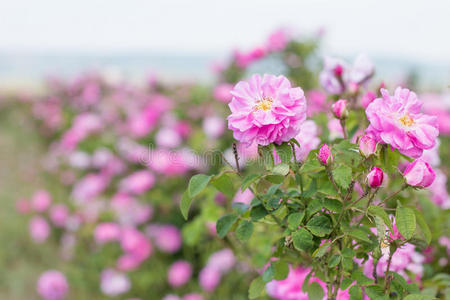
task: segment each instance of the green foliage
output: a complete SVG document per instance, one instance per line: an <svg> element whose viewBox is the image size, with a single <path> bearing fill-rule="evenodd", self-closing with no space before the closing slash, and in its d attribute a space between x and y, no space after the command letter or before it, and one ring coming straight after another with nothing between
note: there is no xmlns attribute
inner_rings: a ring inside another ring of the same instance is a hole
<svg viewBox="0 0 450 300"><path fill-rule="evenodd" d="M323 237L328 234L331 233L332 229L331 223L329 218L325 216L321 215L323 216L316 216L309 220L306 226L311 232L312 234L316 236Z"/></svg>
<svg viewBox="0 0 450 300"><path fill-rule="evenodd" d="M416 229L416 217L413 209L406 207L398 207L396 210L396 224L399 231L403 236L407 240L411 239Z"/></svg>
<svg viewBox="0 0 450 300"><path fill-rule="evenodd" d="M352 169L349 167L345 165L340 165L340 166L334 169L333 169L332 173L335 181L337 185L338 185L342 188L347 189L350 184L352 180Z"/></svg>
<svg viewBox="0 0 450 300"><path fill-rule="evenodd" d="M224 238L231 228L234 225L238 218L238 216L234 214L227 214L222 217L217 221L216 226L216 230L219 237Z"/></svg>
<svg viewBox="0 0 450 300"><path fill-rule="evenodd" d="M242 220L236 229L236 237L240 240L244 242L248 240L252 234L253 230L253 224L252 222L247 220Z"/></svg>

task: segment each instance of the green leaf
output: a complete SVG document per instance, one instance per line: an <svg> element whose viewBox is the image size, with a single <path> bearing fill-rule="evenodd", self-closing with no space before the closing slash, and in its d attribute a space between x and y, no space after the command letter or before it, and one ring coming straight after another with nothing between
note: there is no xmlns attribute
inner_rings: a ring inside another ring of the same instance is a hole
<svg viewBox="0 0 450 300"><path fill-rule="evenodd" d="M233 210L237 212L240 215L244 214L247 211L249 207L247 204L240 202L234 202L232 205Z"/></svg>
<svg viewBox="0 0 450 300"><path fill-rule="evenodd" d="M316 282L314 282L309 285L307 289L308 297L310 299L323 299L324 295L324 292L322 287Z"/></svg>
<svg viewBox="0 0 450 300"><path fill-rule="evenodd" d="M406 207L397 207L396 212L396 224L399 231L403 236L406 240L409 240L413 235L416 229L416 217L414 212L415 211L410 208Z"/></svg>
<svg viewBox="0 0 450 300"><path fill-rule="evenodd" d="M418 224L421 231L427 244L430 244L432 237L431 231L430 230L422 214L418 209L415 208L413 209L415 214L417 224Z"/></svg>
<svg viewBox="0 0 450 300"><path fill-rule="evenodd" d="M264 205L253 206L250 212L250 216L252 220L252 221L256 221L260 219L265 217L268 213L266 209L262 206Z"/></svg>
<svg viewBox="0 0 450 300"><path fill-rule="evenodd" d="M373 206L369 206L368 210L369 214L380 217L383 221L385 225L387 225L391 232L393 232L393 229L392 224L387 213L385 212L384 208L383 208L379 206L375 206L371 205Z"/></svg>
<svg viewBox="0 0 450 300"><path fill-rule="evenodd" d="M320 237L323 237L328 234L331 233L332 229L331 223L328 217L324 216L315 216L309 220L306 226L311 232L313 234Z"/></svg>
<svg viewBox="0 0 450 300"><path fill-rule="evenodd" d="M358 228L356 228L349 232L348 231L348 236L349 235L355 238L364 242L371 243L372 241L368 238L368 234L364 231Z"/></svg>
<svg viewBox="0 0 450 300"><path fill-rule="evenodd" d="M247 220L243 220L238 226L236 229L236 237L243 242L248 240L251 236L253 232L253 223Z"/></svg>
<svg viewBox="0 0 450 300"><path fill-rule="evenodd" d="M320 171L324 169L324 168L317 159L312 159L310 160L306 160L305 162L300 169L300 172L303 173L315 173Z"/></svg>
<svg viewBox="0 0 450 300"><path fill-rule="evenodd" d="M242 192L246 190L249 186L261 177L261 176L262 175L253 173L246 176L243 180L241 187Z"/></svg>
<svg viewBox="0 0 450 300"><path fill-rule="evenodd" d="M197 174L190 179L188 189L189 196L192 198L196 196L206 188L212 176L208 176L203 174Z"/></svg>
<svg viewBox="0 0 450 300"><path fill-rule="evenodd" d="M306 229L302 228L292 234L292 238L294 247L298 250L300 250L307 251L313 247L313 236Z"/></svg>
<svg viewBox="0 0 450 300"><path fill-rule="evenodd" d="M331 211L339 213L341 212L343 207L342 203L338 200L334 199L326 198L323 201L323 206L327 209Z"/></svg>
<svg viewBox="0 0 450 300"><path fill-rule="evenodd" d="M273 146L274 145L270 144L267 146L259 146L259 150L261 151L263 160L266 170L271 170L274 166L273 150Z"/></svg>
<svg viewBox="0 0 450 300"><path fill-rule="evenodd" d="M352 271L351 278L352 280L356 280L358 284L359 285L363 286L364 285L368 285L373 283L373 280L365 276L362 271L358 270L357 270L353 272Z"/></svg>
<svg viewBox="0 0 450 300"><path fill-rule="evenodd" d="M289 165L282 163L277 165L273 168L273 172L277 174L285 176L286 175L289 173Z"/></svg>
<svg viewBox="0 0 450 300"><path fill-rule="evenodd" d="M332 174L336 184L345 189L349 186L352 180L352 169L349 167L345 165L340 165L340 166L332 170Z"/></svg>
<svg viewBox="0 0 450 300"><path fill-rule="evenodd" d="M289 267L288 263L282 260L277 260L279 261L272 261L271 264L273 271L273 276L275 280L282 280L286 279L289 273Z"/></svg>
<svg viewBox="0 0 450 300"><path fill-rule="evenodd" d="M217 190L230 197L234 197L234 189L232 181L228 175L225 173L217 177L216 175L211 181L211 185L213 185Z"/></svg>
<svg viewBox="0 0 450 300"><path fill-rule="evenodd" d="M237 215L233 214L229 214L225 215L218 220L216 224L216 230L219 237L224 238L236 221L237 221L238 217Z"/></svg>
<svg viewBox="0 0 450 300"><path fill-rule="evenodd" d="M249 299L254 299L260 297L265 289L265 283L262 278L263 277L256 277L251 283L249 289L249 294L248 292Z"/></svg>
<svg viewBox="0 0 450 300"><path fill-rule="evenodd" d="M262 276L263 281L267 283L268 282L272 281L274 278L274 271L272 265L270 264L265 270Z"/></svg>
<svg viewBox="0 0 450 300"><path fill-rule="evenodd" d="M350 297L349 300L362 300L362 291L360 287L356 285L353 285L349 290Z"/></svg>
<svg viewBox="0 0 450 300"><path fill-rule="evenodd" d="M312 257L315 258L319 258L323 256L327 253L331 246L331 243L328 242L323 244L313 252Z"/></svg>
<svg viewBox="0 0 450 300"><path fill-rule="evenodd" d="M430 296L428 296L416 294L412 294L407 296L403 299L406 300L430 300L434 298Z"/></svg>
<svg viewBox="0 0 450 300"><path fill-rule="evenodd" d="M319 211L323 208L323 204L320 198L316 198L309 202L306 210L307 216L308 218L315 214L315 213Z"/></svg>
<svg viewBox="0 0 450 300"><path fill-rule="evenodd" d="M275 184L280 184L284 181L285 177L286 176L281 175L277 175L269 174L270 175L266 175L264 178L268 181Z"/></svg>
<svg viewBox="0 0 450 300"><path fill-rule="evenodd" d="M275 146L276 152L282 162L283 163L288 165L292 158L292 149L289 143L285 142L280 145L277 145Z"/></svg>
<svg viewBox="0 0 450 300"><path fill-rule="evenodd" d="M305 212L303 211L301 212L294 213L290 215L289 216L287 222L288 222L288 226L290 230L297 230L298 227L301 223L304 218L305 214Z"/></svg>
<svg viewBox="0 0 450 300"><path fill-rule="evenodd" d="M352 284L353 280L352 280L348 277L344 277L343 281L342 279L341 288L343 290L345 290Z"/></svg>
<svg viewBox="0 0 450 300"><path fill-rule="evenodd" d="M337 266L337 264L338 266L341 260L341 256L339 254L335 254L331 256L328 261L328 266L329 268L333 268Z"/></svg>
<svg viewBox="0 0 450 300"><path fill-rule="evenodd" d="M373 285L365 288L365 293L369 296L371 300L380 300L389 299L388 295L385 294L383 289L379 286L377 285Z"/></svg>
<svg viewBox="0 0 450 300"><path fill-rule="evenodd" d="M188 213L193 200L190 196L189 198L188 192L186 190L183 194L180 204L180 209L183 216L186 221L188 218Z"/></svg>

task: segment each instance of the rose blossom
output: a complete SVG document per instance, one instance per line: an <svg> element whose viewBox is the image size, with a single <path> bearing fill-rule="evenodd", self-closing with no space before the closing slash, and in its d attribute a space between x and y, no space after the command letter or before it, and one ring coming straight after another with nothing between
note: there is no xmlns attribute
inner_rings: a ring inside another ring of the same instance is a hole
<svg viewBox="0 0 450 300"><path fill-rule="evenodd" d="M435 144L439 131L436 117L427 115L420 113L422 102L419 101L415 93L399 87L395 91L394 95L391 97L386 89L381 89L382 98L375 99L366 109L366 114L370 124L366 131L367 133L375 138L377 142L384 144L388 144L397 149L403 154L416 158L420 157L425 149L431 149Z"/></svg>
<svg viewBox="0 0 450 300"><path fill-rule="evenodd" d="M104 269L101 274L100 286L101 290L105 295L113 297L124 293L129 290L131 285L130 281L126 275L120 272L116 271L112 269Z"/></svg>
<svg viewBox="0 0 450 300"><path fill-rule="evenodd" d="M332 105L332 109L334 116L338 119L345 119L348 115L347 104L347 100L341 99L340 99Z"/></svg>
<svg viewBox="0 0 450 300"><path fill-rule="evenodd" d="M52 201L51 195L45 190L37 190L32 197L31 202L31 206L35 212L43 212L47 210L49 208Z"/></svg>
<svg viewBox="0 0 450 300"><path fill-rule="evenodd" d="M174 262L170 267L168 273L168 280L169 284L173 287L178 287L183 285L188 282L191 277L192 273L192 266L186 261L181 260Z"/></svg>
<svg viewBox="0 0 450 300"><path fill-rule="evenodd" d="M153 187L155 180L155 176L150 172L145 170L141 170L133 173L127 177L121 180L119 185L121 190L124 191L139 195L144 193Z"/></svg>
<svg viewBox="0 0 450 300"><path fill-rule="evenodd" d="M199 275L199 282L202 289L208 292L210 292L214 291L220 282L221 277L221 273L217 269L210 267L206 266L206 267L202 269Z"/></svg>
<svg viewBox="0 0 450 300"><path fill-rule="evenodd" d="M42 243L47 239L50 234L50 227L47 221L43 217L39 216L35 216L30 220L29 225L29 232L33 240L37 243Z"/></svg>
<svg viewBox="0 0 450 300"><path fill-rule="evenodd" d="M318 153L318 158L320 162L324 165L328 165L333 162L334 159L330 149L327 144L323 144Z"/></svg>
<svg viewBox="0 0 450 300"><path fill-rule="evenodd" d="M120 226L115 223L101 223L99 224L98 224L94 231L94 237L95 241L99 244L103 244L112 241L118 241L120 237L121 231Z"/></svg>
<svg viewBox="0 0 450 300"><path fill-rule="evenodd" d="M288 79L283 76L265 75L262 77L257 74L251 77L248 81L239 81L231 92L233 98L229 106L232 114L228 116L228 128L233 131L234 138L249 146L254 140L260 145L267 145L271 143L280 143L288 141L299 133L301 125L306 118L306 100L302 89L298 87L293 89Z"/></svg>
<svg viewBox="0 0 450 300"><path fill-rule="evenodd" d="M383 183L383 179L384 175L382 169L378 167L373 167L371 171L368 173L367 178L368 183L370 187L375 188L379 187Z"/></svg>
<svg viewBox="0 0 450 300"><path fill-rule="evenodd" d="M225 128L225 123L223 119L223 118L216 116L207 116L203 121L202 127L207 137L212 138L216 138L220 137L223 133Z"/></svg>
<svg viewBox="0 0 450 300"><path fill-rule="evenodd" d="M430 186L433 182L436 176L434 171L429 164L421 159L418 159L408 165L405 170L403 174L408 185L416 187L423 188Z"/></svg>
<svg viewBox="0 0 450 300"><path fill-rule="evenodd" d="M199 294L195 293L189 293L191 294L187 294L181 299L184 300L204 300L203 296Z"/></svg>
<svg viewBox="0 0 450 300"><path fill-rule="evenodd" d="M46 300L61 300L65 298L67 294L69 287L67 281L65 277L60 271L50 270L43 273L40 277L37 283L37 291L40 296Z"/></svg>
<svg viewBox="0 0 450 300"><path fill-rule="evenodd" d="M225 103L229 103L231 101L232 97L232 96L230 93L230 92L233 88L234 87L230 84L226 83L222 83L215 87L214 92L214 98L219 100Z"/></svg>
<svg viewBox="0 0 450 300"><path fill-rule="evenodd" d="M368 157L371 155L375 154L377 148L377 144L375 140L371 137L367 135L365 135L361 137L359 141L359 148L360 152L363 156Z"/></svg>
<svg viewBox="0 0 450 300"><path fill-rule="evenodd" d="M66 220L67 220L69 215L69 211L66 205L62 204L58 204L53 206L50 210L50 215L49 215L52 222L55 226L61 227L65 225Z"/></svg>

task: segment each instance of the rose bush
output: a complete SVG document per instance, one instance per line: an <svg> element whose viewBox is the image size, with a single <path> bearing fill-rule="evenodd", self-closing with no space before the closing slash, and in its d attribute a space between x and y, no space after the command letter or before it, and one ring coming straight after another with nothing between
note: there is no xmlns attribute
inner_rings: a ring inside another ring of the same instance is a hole
<svg viewBox="0 0 450 300"><path fill-rule="evenodd" d="M373 79L375 67L366 56L359 56L351 66L338 59L326 58L321 69L317 53L318 37L297 39L286 30L278 30L264 44L247 51L236 50L227 62L215 65L216 81L213 87L190 84L168 84L152 77L139 87L124 81L113 81L98 74L88 74L71 81L54 78L49 80L46 95L21 98L21 104L34 118L48 146L48 152L43 162L49 186L17 202L17 210L28 217L31 238L37 243L59 244L64 273L44 273L36 286L43 299L68 298L73 291L81 290L95 298L146 299L241 299L264 297L279 299L423 299L411 297L440 297L449 294L448 259L448 210L450 202L446 187L447 161L439 159L438 130L447 118L446 112L436 113L436 106L421 105L421 97L406 89L381 88ZM273 60L283 67L283 75L252 74L260 69L275 74L263 62ZM448 132L440 132L441 147L449 144Z"/></svg>

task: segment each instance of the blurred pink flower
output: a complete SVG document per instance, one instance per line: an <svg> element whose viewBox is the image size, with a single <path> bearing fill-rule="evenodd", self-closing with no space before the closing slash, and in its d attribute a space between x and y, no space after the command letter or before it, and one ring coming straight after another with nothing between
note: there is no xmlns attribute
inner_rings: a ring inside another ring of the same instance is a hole
<svg viewBox="0 0 450 300"><path fill-rule="evenodd" d="M117 296L126 292L130 289L131 285L130 281L126 275L120 272L116 271L112 269L106 269L101 272L100 286L101 290L105 295L113 297Z"/></svg>
<svg viewBox="0 0 450 300"><path fill-rule="evenodd" d="M297 146L295 146L296 156L297 160L304 161L307 157L310 151L315 149L319 146L320 142L320 138L318 136L319 132L317 126L313 120L307 120L301 125L299 134L294 138L300 143L300 148Z"/></svg>
<svg viewBox="0 0 450 300"><path fill-rule="evenodd" d="M181 246L182 242L181 234L179 230L176 226L172 225L157 225L156 230L150 234L153 236L155 244L161 251L169 253L173 253L179 250Z"/></svg>
<svg viewBox="0 0 450 300"><path fill-rule="evenodd" d="M75 184L72 191L72 195L74 199L77 203L85 203L90 201L96 197L101 194L106 187L109 182L109 178L107 178L101 174L90 173L88 174Z"/></svg>
<svg viewBox="0 0 450 300"><path fill-rule="evenodd" d="M39 190L34 193L34 194L31 199L31 206L34 211L39 212L43 212L47 210L50 206L52 201L52 198L50 194L45 190Z"/></svg>
<svg viewBox="0 0 450 300"><path fill-rule="evenodd" d="M229 103L231 101L232 97L231 93L229 92L233 89L233 85L232 85L228 83L221 83L215 87L213 92L214 98L220 101L225 103Z"/></svg>
<svg viewBox="0 0 450 300"><path fill-rule="evenodd" d="M104 222L106 223L101 223L97 225L94 231L94 238L97 243L98 244L102 244L113 241L118 241L121 235L121 230L119 225L115 223L109 222Z"/></svg>
<svg viewBox="0 0 450 300"><path fill-rule="evenodd" d="M252 200L254 197L253 193L249 190L251 189L247 189L243 192L242 193L241 189L238 189L233 199L233 202L238 202L243 203L249 205Z"/></svg>
<svg viewBox="0 0 450 300"><path fill-rule="evenodd" d="M168 274L168 280L169 284L173 287L178 287L183 285L189 281L192 275L192 266L186 261L183 260L179 260L175 262L169 267Z"/></svg>
<svg viewBox="0 0 450 300"><path fill-rule="evenodd" d="M35 216L30 220L29 225L29 232L32 239L37 243L42 243L47 239L50 234L50 227L47 221L43 217L39 216Z"/></svg>
<svg viewBox="0 0 450 300"><path fill-rule="evenodd" d="M270 52L276 52L281 51L285 48L289 41L289 35L286 29L279 29L274 32L270 34L266 43L266 49Z"/></svg>
<svg viewBox="0 0 450 300"><path fill-rule="evenodd" d="M260 145L267 145L271 143L275 143L279 144L283 142L288 141L299 133L300 126L306 118L306 100L303 92L301 88L292 88L288 79L283 76L265 75L262 77L257 74L251 77L249 81L241 81L236 85L231 93L234 97L229 105L232 114L228 116L228 128L233 131L234 138L249 146L255 141Z"/></svg>
<svg viewBox="0 0 450 300"><path fill-rule="evenodd" d="M66 278L61 272L53 270L49 270L41 274L37 283L37 292L43 299L48 300L61 300L65 298L68 292L69 288Z"/></svg>
<svg viewBox="0 0 450 300"><path fill-rule="evenodd" d="M128 192L133 194L140 195L152 188L155 182L155 176L150 172L146 170L141 170L133 173L127 177L121 180L119 184L121 191Z"/></svg>
<svg viewBox="0 0 450 300"><path fill-rule="evenodd" d="M218 116L207 116L203 121L202 128L208 138L212 138L215 139L219 137L224 133L225 127L225 122L223 118Z"/></svg>
<svg viewBox="0 0 450 300"><path fill-rule="evenodd" d="M206 267L201 270L199 276L199 283L203 290L208 291L206 292L211 292L215 290L220 282L221 276L221 275L220 271L214 268L206 266Z"/></svg>
<svg viewBox="0 0 450 300"><path fill-rule="evenodd" d="M61 203L55 205L51 207L49 215L50 219L55 226L59 227L63 227L65 224L67 220L69 215L69 211L66 205L65 205Z"/></svg>

